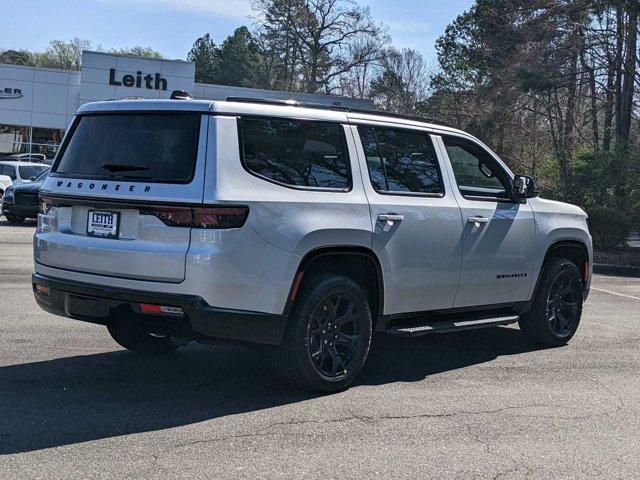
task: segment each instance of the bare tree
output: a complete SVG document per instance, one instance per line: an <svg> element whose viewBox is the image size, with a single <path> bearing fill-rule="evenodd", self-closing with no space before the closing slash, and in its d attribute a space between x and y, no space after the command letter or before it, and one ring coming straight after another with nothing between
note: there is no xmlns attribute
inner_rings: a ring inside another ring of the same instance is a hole
<svg viewBox="0 0 640 480"><path fill-rule="evenodd" d="M381 60L381 70L378 76L371 83L371 95L378 105L386 110L406 114L417 113L428 97L428 74L423 56L415 50L409 49L404 49L400 51L393 49L388 49Z"/></svg>
<svg viewBox="0 0 640 480"><path fill-rule="evenodd" d="M369 9L360 7L352 0L255 0L253 5L257 14L256 18L262 25L263 30L279 43L283 66L291 81L298 80L300 89L307 92L314 93L321 91L328 93L340 87L340 78L355 69L380 59L384 47L389 41L385 28L371 18Z"/></svg>

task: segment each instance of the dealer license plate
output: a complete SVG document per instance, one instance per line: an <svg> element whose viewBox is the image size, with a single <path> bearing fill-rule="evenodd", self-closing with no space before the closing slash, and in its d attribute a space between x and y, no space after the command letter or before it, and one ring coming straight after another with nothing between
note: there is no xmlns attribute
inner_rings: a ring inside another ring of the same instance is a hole
<svg viewBox="0 0 640 480"><path fill-rule="evenodd" d="M88 214L87 231L87 236L92 236L106 238L118 238L118 227L119 213L115 212L91 210Z"/></svg>

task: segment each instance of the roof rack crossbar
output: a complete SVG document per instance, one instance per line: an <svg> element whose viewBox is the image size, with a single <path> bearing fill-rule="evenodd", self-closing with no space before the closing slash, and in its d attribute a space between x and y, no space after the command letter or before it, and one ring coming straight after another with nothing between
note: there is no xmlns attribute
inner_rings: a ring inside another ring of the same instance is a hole
<svg viewBox="0 0 640 480"><path fill-rule="evenodd" d="M453 127L449 124L439 120L419 116L395 113L378 110L353 107L339 106L297 101L298 100L273 99L235 96L230 96L225 98L227 102L249 103L284 106L292 106L304 108L311 108L344 112L351 113L358 113L387 116L397 118L416 121L449 127Z"/></svg>

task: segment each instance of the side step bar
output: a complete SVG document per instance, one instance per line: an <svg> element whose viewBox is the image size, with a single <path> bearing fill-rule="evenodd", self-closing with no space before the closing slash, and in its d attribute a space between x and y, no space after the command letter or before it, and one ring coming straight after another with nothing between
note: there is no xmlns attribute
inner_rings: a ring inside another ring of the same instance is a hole
<svg viewBox="0 0 640 480"><path fill-rule="evenodd" d="M490 327L512 324L519 320L519 315L505 315L475 319L442 320L434 321L420 325L393 326L388 329L386 333L399 336L412 337L425 335L433 333L448 333L471 329Z"/></svg>

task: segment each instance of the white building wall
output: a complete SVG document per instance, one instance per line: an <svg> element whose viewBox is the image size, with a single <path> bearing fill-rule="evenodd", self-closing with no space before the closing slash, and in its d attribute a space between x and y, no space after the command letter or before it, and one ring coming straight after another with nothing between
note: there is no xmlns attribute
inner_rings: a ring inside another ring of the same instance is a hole
<svg viewBox="0 0 640 480"><path fill-rule="evenodd" d="M335 106L370 109L373 105L372 101L333 96L256 89L195 83L195 63L178 60L159 60L117 55L99 52L84 51L81 72L8 65L0 65L0 155L18 152L42 152L52 155L78 107L86 102L138 97L156 99L169 97L174 90L185 90L198 99L223 100L229 97L243 97L291 100ZM152 80L148 84L144 79L148 74ZM18 89L21 95L11 94Z"/></svg>
<svg viewBox="0 0 640 480"><path fill-rule="evenodd" d="M93 101L113 99L121 99L127 97L138 97L155 99L162 98L169 98L173 90L183 90L194 94L195 63L177 60L158 60L116 55L98 52L84 51L81 78L81 88L79 105ZM153 77L157 74L166 81L166 90L151 88L146 88L144 78L141 80L141 87L110 84L111 69L114 69L114 81L122 84L124 75L130 75L137 78L137 72L141 72L141 77L148 75Z"/></svg>
<svg viewBox="0 0 640 480"><path fill-rule="evenodd" d="M21 125L29 125L35 127L58 128L65 129L78 106L80 87L80 72L9 65L0 65L0 92L7 88L21 90L22 96L18 98L0 98L0 124Z"/></svg>

